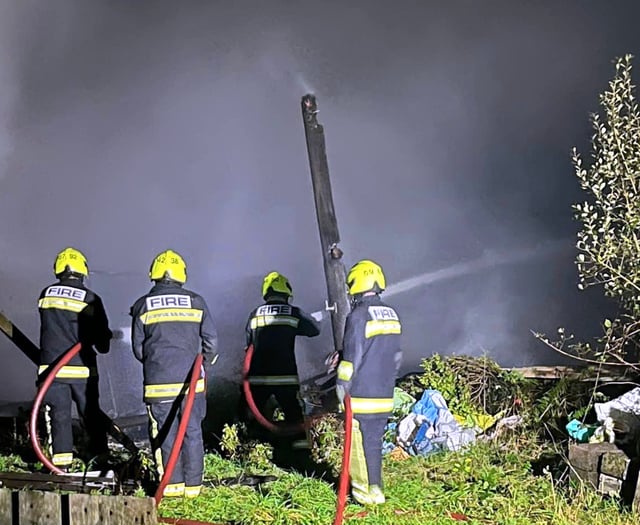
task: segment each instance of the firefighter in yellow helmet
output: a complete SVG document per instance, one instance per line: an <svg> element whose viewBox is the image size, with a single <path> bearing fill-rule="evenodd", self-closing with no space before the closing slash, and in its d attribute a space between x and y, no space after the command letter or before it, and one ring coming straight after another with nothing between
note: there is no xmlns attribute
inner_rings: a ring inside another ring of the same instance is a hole
<svg viewBox="0 0 640 525"><path fill-rule="evenodd" d="M79 250L69 247L58 253L53 266L54 273L58 281L42 290L38 303L40 322L40 339L41 357L39 371L39 381L45 378L50 366L78 342L82 343L82 349L68 364L62 367L49 389L44 401L48 408L49 430L52 443L52 463L62 470L69 469L74 458L72 426L72 400L76 405L77 410L89 439L89 460L107 454L107 419L99 405L98 374L96 352L105 353L109 351L112 334L101 298L83 284L89 272L86 258Z"/></svg>
<svg viewBox="0 0 640 525"><path fill-rule="evenodd" d="M131 309L132 323L132 344L135 357L143 363L144 386L144 400L147 406L150 422L149 434L158 473L163 475L174 443L185 402L192 367L198 354L204 354L204 366L196 387L196 395L180 454L171 478L164 491L164 496L176 496L195 497L200 493L203 476L204 449L202 431L202 422L206 414L206 386L205 381L217 356L217 333L207 304L200 295L183 287L187 279L186 265L182 257L173 250L166 250L155 257L150 268L149 277L155 284L149 292L137 300Z"/></svg>
<svg viewBox="0 0 640 525"><path fill-rule="evenodd" d="M385 502L382 480L382 440L386 424L393 408L393 392L402 357L400 344L401 324L396 311L381 300L379 296L386 286L384 273L379 265L369 260L361 260L350 269L347 278L348 291L351 297L352 308L346 320L344 340L344 353L337 370L337 397L342 404L345 396L349 392L353 415L350 472L352 494L355 500L362 504L380 504Z"/></svg>
<svg viewBox="0 0 640 525"><path fill-rule="evenodd" d="M320 332L317 322L299 307L288 304L293 295L290 281L283 275L274 271L264 277L262 288L262 295L265 302L253 310L249 316L246 326L246 336L247 346L253 344L254 350L248 377L253 398L258 409L268 417L267 402L272 395L283 410L285 422L292 424L303 423L303 411L299 398L299 384L295 353L295 340L297 336L316 337ZM304 431L300 437L304 437Z"/></svg>

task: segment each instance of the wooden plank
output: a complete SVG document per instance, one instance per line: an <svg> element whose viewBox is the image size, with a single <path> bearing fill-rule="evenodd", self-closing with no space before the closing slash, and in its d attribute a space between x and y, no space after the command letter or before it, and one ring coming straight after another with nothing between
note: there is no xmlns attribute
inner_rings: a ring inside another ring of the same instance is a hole
<svg viewBox="0 0 640 525"><path fill-rule="evenodd" d="M582 381L593 381L597 379L603 382L608 382L629 379L624 374L622 366L620 370L608 368L603 368L600 372L599 378L597 369L584 367L556 366L531 366L527 367L502 368L503 371L511 371L516 372L529 379L546 379L550 380L559 379L565 377L576 377L588 371L589 375L582 378Z"/></svg>
<svg viewBox="0 0 640 525"><path fill-rule="evenodd" d="M19 480L48 481L52 482L85 483L94 482L104 484L114 484L115 482L113 477L100 476L98 472L95 471L83 473L72 473L60 475L37 472L0 472L0 480L10 479Z"/></svg>
<svg viewBox="0 0 640 525"><path fill-rule="evenodd" d="M60 524L62 519L61 506L61 499L59 494L50 492L32 491L21 491L19 494L19 507L20 525L41 525L48 524L55 525Z"/></svg>
<svg viewBox="0 0 640 525"><path fill-rule="evenodd" d="M147 525L157 525L158 522L155 502L154 498L148 497L142 498L121 496L117 498L121 501L120 505L124 510L125 521L121 522L124 524Z"/></svg>
<svg viewBox="0 0 640 525"><path fill-rule="evenodd" d="M73 494L69 495L70 525L157 525L157 517L154 498L140 498L128 496L110 496Z"/></svg>
<svg viewBox="0 0 640 525"><path fill-rule="evenodd" d="M134 523L134 520L129 520L127 513L129 505L124 505L123 497L112 496L108 497L100 498L99 503L102 515L105 516L105 523L112 525L123 523Z"/></svg>
<svg viewBox="0 0 640 525"><path fill-rule="evenodd" d="M12 514L12 490L5 488L0 488L0 525L13 525Z"/></svg>
<svg viewBox="0 0 640 525"><path fill-rule="evenodd" d="M98 519L98 505L95 496L84 494L71 494L69 497L69 516L70 520L69 525L92 525L101 523Z"/></svg>
<svg viewBox="0 0 640 525"><path fill-rule="evenodd" d="M88 473L85 475L59 475L40 473L1 472L0 475L0 482L3 487L16 489L29 488L33 490L55 490L89 492L93 490L110 489L112 490L116 488L114 477L102 477Z"/></svg>

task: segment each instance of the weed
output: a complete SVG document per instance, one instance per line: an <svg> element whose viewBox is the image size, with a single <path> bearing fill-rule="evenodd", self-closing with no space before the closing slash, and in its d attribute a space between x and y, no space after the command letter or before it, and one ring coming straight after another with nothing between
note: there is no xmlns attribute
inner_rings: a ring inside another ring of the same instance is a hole
<svg viewBox="0 0 640 525"><path fill-rule="evenodd" d="M616 500L605 500L585 486L561 486L548 475L533 476L531 466L543 450L537 441L521 436L511 436L508 442L479 442L463 452L443 452L424 457L417 456L401 461L384 460L386 504L375 508L367 508L349 503L346 510L345 524L408 525L418 524L451 525L457 519L468 518L469 523L512 525L599 525L603 524L630 525L636 522L634 516L622 508ZM276 524L323 525L331 522L335 511L335 486L320 479L307 478L293 472L280 472L277 480L257 488L242 486L229 487L223 486L206 487L201 495L193 501L162 501L159 514L168 517L179 517L214 522L231 522L241 524ZM209 479L240 475L243 465L209 453L206 458L206 475Z"/></svg>
<svg viewBox="0 0 640 525"><path fill-rule="evenodd" d="M236 423L231 425L225 424L222 430L222 437L220 441L220 447L230 459L235 459L238 455L240 451L240 438L238 426Z"/></svg>

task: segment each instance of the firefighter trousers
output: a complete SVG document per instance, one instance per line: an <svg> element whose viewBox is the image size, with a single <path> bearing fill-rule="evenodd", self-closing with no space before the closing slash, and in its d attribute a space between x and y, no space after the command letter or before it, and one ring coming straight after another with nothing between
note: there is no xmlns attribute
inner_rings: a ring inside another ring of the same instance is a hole
<svg viewBox="0 0 640 525"><path fill-rule="evenodd" d="M304 420L302 407L298 398L299 385L272 386L252 385L251 390L253 398L258 410L269 419L270 414L267 414L267 403L272 394L284 412L284 421L288 423L300 423Z"/></svg>
<svg viewBox="0 0 640 525"><path fill-rule="evenodd" d="M168 487L179 491L181 485L186 495L191 490L199 489L202 484L204 465L204 451L202 427L202 422L206 414L206 397L204 392L195 394L193 406L184 437L183 444L170 480ZM149 434L158 473L163 477L176 436L186 401L186 396L181 396L176 399L147 405L150 422Z"/></svg>
<svg viewBox="0 0 640 525"><path fill-rule="evenodd" d="M299 385L250 385L251 396L259 413L269 421L273 419L274 406L269 402L272 394L284 413L284 425L289 428L300 425L300 432L288 432L286 441L297 442L301 444L307 440L307 436L303 427L304 419L303 409L299 397ZM238 413L240 418L247 426L247 430L250 437L267 441L282 440L281 436L275 435L269 430L265 429L259 424L250 408L243 389L241 389L238 405Z"/></svg>
<svg viewBox="0 0 640 525"><path fill-rule="evenodd" d="M382 490L382 441L389 414L355 414L352 423L352 440L350 462L350 470L351 486L366 491L370 485L378 485Z"/></svg>
<svg viewBox="0 0 640 525"><path fill-rule="evenodd" d="M74 447L72 425L72 403L74 401L84 429L89 439L88 446L89 458L108 453L107 438L108 420L99 405L99 398L98 377L91 377L86 381L66 382L53 381L45 397L44 403L50 407L48 426L49 434L52 445L52 462L58 467L66 467L72 464Z"/></svg>

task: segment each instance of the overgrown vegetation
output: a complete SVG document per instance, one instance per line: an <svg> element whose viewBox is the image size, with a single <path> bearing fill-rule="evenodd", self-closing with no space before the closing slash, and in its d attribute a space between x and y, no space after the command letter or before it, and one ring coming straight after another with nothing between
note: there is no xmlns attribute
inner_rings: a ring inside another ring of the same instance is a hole
<svg viewBox="0 0 640 525"><path fill-rule="evenodd" d="M441 453L425 457L412 457L404 461L394 461L387 456L384 463L387 501L385 505L374 508L366 508L356 505L347 505L345 523L362 524L419 524L450 525L457 522L521 525L543 524L566 525L599 525L603 524L630 525L638 519L621 507L616 500L606 500L589 490L579 486L562 487L547 474L536 476L532 475L532 461L541 452L536 445L521 435L502 443L480 443L461 453ZM324 480L272 468L271 473L278 479L254 487L219 483L224 478L236 478L240 481L246 465L209 454L207 458L206 473L208 485L196 500L163 500L159 510L163 516L188 518L219 523L252 524L278 524L325 525L331 523L335 512L335 489Z"/></svg>
<svg viewBox="0 0 640 525"><path fill-rule="evenodd" d="M633 524L636 520L616 499L604 499L588 488L569 483L568 468L559 460L565 452L558 437L564 437L563 425L569 418L586 413L594 400L592 384L569 378L558 381L534 381L504 370L487 357L443 356L435 355L422 362L423 372L403 378L398 384L418 398L426 388L439 389L455 413L472 415L481 412L523 416L523 425L515 430L494 434L492 439L480 440L463 452L441 452L427 456L387 455L384 461L386 504L376 508L347 505L345 524L451 524L457 522L521 525L528 524ZM343 434L341 416L333 414L315 420L310 432L313 443L311 457L317 463L328 463L331 469L316 475L282 466L275 445L248 438L244 425L225 425L219 438L218 452L209 452L205 459L205 487L201 495L193 500L165 499L158 510L162 516L200 520L215 523L324 525L332 522L336 503L335 479L341 464ZM120 477L137 479L137 483L128 485L129 494L143 495L141 488L154 480L149 455L143 452L136 459L123 452L116 462L121 466ZM0 470L31 470L36 466L18 454L0 457Z"/></svg>
<svg viewBox="0 0 640 525"><path fill-rule="evenodd" d="M503 370L488 357L434 356L422 362L423 373L409 375L399 382L400 387L418 398L427 387L441 391L453 412L470 416L481 412L522 415L524 423L519 429L476 444L461 453L440 453L397 461L391 454L385 458L387 505L370 510L353 504L347 507L345 523L408 524L450 524L462 519L471 523L537 524L632 524L635 519L615 500L606 500L589 489L569 483L568 468L561 460L565 452L559 437L565 437L564 426L571 417L585 416L595 399L593 384L581 381L581 377L556 381L533 381L513 372ZM241 523L325 524L331 522L335 506L335 488L329 479L305 476L264 464L259 467L250 455L251 447L242 444L242 428L231 426L223 432L222 455L208 455L206 473L208 486L198 500L203 503L163 501L161 508L162 515L220 522ZM311 432L313 440L312 456L317 461L329 463L336 475L340 467L343 434L340 417L329 415L316 421ZM246 481L258 473L271 475L275 481L247 485Z"/></svg>
<svg viewBox="0 0 640 525"><path fill-rule="evenodd" d="M449 356L445 357L436 354L420 363L424 373L410 375L399 381L399 386L412 395L419 396L425 388L437 389L447 401L450 411L468 421L479 414L487 414L500 417L518 415L523 417L522 430L543 440L565 435L564 427L571 418L585 419L593 402L605 400L603 394L594 387L594 383L580 380L587 375L593 375L593 370L587 368L580 374L555 380L534 380L525 378L516 371L504 370L494 361L487 357Z"/></svg>
<svg viewBox="0 0 640 525"><path fill-rule="evenodd" d="M640 298L640 116L632 78L632 55L627 55L615 61L615 75L608 88L599 98L603 113L591 115L593 129L591 162L587 164L574 147L572 157L575 173L586 196L586 200L573 206L575 217L581 224L576 246L578 251L576 261L579 278L579 288L602 287L605 295L615 300L620 308L617 318L602 320L603 334L594 344L577 342L561 328L558 340L552 341L546 336L536 333L537 337L557 351L589 362L628 366L639 370Z"/></svg>

